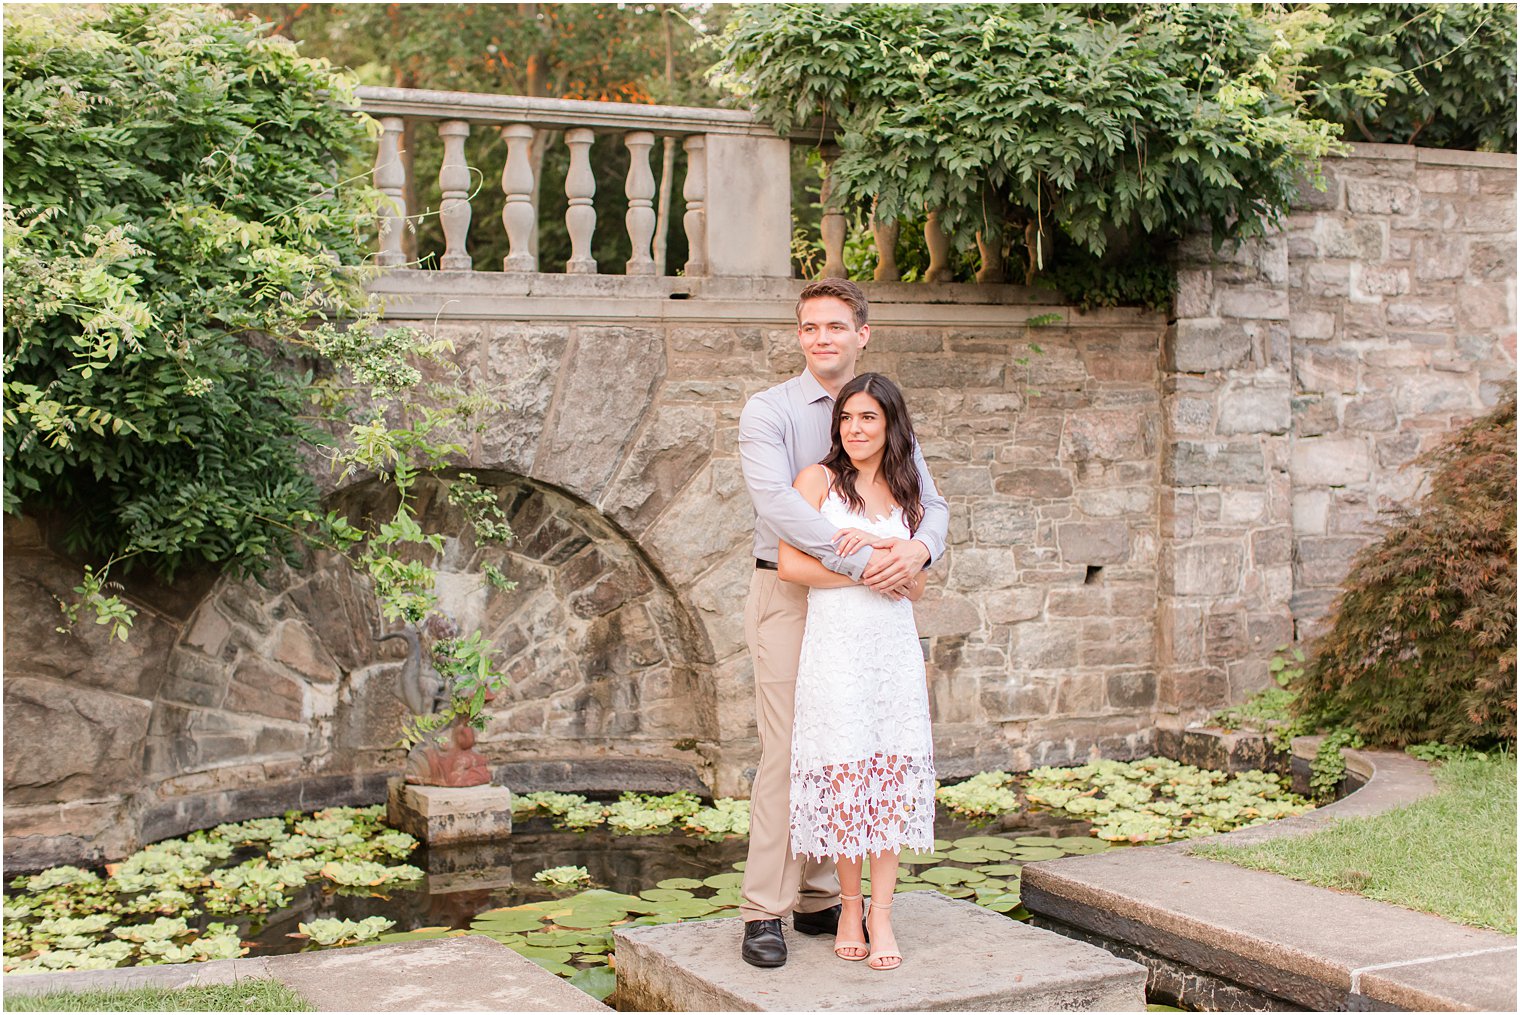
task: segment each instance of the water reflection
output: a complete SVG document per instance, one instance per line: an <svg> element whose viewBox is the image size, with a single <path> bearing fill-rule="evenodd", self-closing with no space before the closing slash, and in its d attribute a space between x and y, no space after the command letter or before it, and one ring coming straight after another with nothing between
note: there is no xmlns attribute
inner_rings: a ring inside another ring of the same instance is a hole
<svg viewBox="0 0 1520 1015"><path fill-rule="evenodd" d="M553 892L532 882L534 872L557 866L584 866L597 884L629 895L653 887L661 880L678 877L701 879L731 870L746 857L747 839L738 837L712 842L682 834L620 835L604 827L582 832L555 830L547 817L518 821L511 836L497 842L418 851L408 862L427 871L427 878L411 890L335 889L322 882L310 883L288 906L253 925L245 936L255 956L300 951L306 940L287 936L298 932L299 923L322 918L358 919L378 915L395 921L395 932L431 927L467 928L474 917L487 910L555 897ZM970 835L1063 837L1087 835L1091 824L1046 812L1012 814L982 826L951 818L941 808L936 817L936 837L951 840Z"/></svg>

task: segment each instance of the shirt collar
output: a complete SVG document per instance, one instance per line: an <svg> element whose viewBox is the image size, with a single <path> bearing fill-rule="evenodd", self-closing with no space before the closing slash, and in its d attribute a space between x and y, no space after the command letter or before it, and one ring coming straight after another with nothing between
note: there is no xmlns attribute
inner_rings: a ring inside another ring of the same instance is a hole
<svg viewBox="0 0 1520 1015"><path fill-rule="evenodd" d="M805 369L800 376L799 380L806 402L810 404L814 403L821 399L828 399L832 402L832 397L823 387L810 371Z"/></svg>

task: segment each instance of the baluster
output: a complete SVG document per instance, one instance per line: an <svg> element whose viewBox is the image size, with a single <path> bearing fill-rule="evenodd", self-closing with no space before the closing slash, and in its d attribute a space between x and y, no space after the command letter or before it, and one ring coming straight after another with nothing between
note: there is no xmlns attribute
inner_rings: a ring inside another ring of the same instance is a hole
<svg viewBox="0 0 1520 1015"><path fill-rule="evenodd" d="M374 184L384 195L379 214L380 249L376 258L377 265L384 267L403 265L406 260L402 245L402 230L405 226L406 210L404 193L406 176L401 154L404 120L400 117L381 117L382 130L373 177Z"/></svg>
<svg viewBox="0 0 1520 1015"><path fill-rule="evenodd" d="M438 131L444 145L444 156L438 179L442 193L440 218L446 241L446 249L441 260L442 270L472 270L472 260L467 250L467 237L472 215L468 194L471 178L464 151L464 142L470 131L469 123L461 120L449 120L439 123Z"/></svg>
<svg viewBox="0 0 1520 1015"><path fill-rule="evenodd" d="M831 146L824 151L824 174L820 194L822 213L820 232L825 252L825 261L820 278L846 278L848 274L843 257L843 249L847 228L845 216L840 212L834 199L834 182L832 176L832 168L839 151Z"/></svg>
<svg viewBox="0 0 1520 1015"><path fill-rule="evenodd" d="M626 263L625 270L627 275L651 275L656 273L655 261L650 252L656 223L653 199L656 190L654 177L649 162L650 151L654 143L654 136L651 132L637 131L628 133L623 140L630 153L630 164L625 186L628 204L625 222L632 245L632 256Z"/></svg>
<svg viewBox="0 0 1520 1015"><path fill-rule="evenodd" d="M589 160L589 149L595 134L590 128L575 128L565 131L565 140L570 149L570 165L566 180L566 193L568 200L566 223L572 246L572 255L565 265L568 274L596 274L596 261L591 255L591 244L596 218L593 202L595 183Z"/></svg>
<svg viewBox="0 0 1520 1015"><path fill-rule="evenodd" d="M688 159L683 191L686 207L683 222L688 241L688 259L685 266L685 274L689 277L705 276L707 272L706 214L705 210L706 192L706 156L705 135L698 134L686 137L683 144Z"/></svg>
<svg viewBox="0 0 1520 1015"><path fill-rule="evenodd" d="M1006 278L1002 253L1002 236L1000 230L989 229L976 231L976 241L980 255L981 265L975 277L979 284L1005 282Z"/></svg>
<svg viewBox="0 0 1520 1015"><path fill-rule="evenodd" d="M509 254L504 260L504 272L533 272L538 270L536 255L532 251L532 244L537 225L533 199L534 177L531 156L534 129L526 124L509 124L501 130L508 146L508 157L502 174L502 186L506 199L502 215L509 242Z"/></svg>
<svg viewBox="0 0 1520 1015"><path fill-rule="evenodd" d="M900 281L901 275L895 260L895 248L900 229L900 222L884 223L878 220L873 206L871 228L877 252L877 263L873 275L874 281Z"/></svg>
<svg viewBox="0 0 1520 1015"><path fill-rule="evenodd" d="M930 263L922 280L926 283L950 282L953 277L949 263L949 241L939 223L939 210L929 211L925 226L925 237L930 255Z"/></svg>

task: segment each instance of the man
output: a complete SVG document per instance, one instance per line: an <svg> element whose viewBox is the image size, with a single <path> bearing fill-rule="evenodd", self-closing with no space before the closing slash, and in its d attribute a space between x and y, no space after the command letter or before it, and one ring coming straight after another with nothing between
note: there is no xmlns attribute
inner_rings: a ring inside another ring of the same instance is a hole
<svg viewBox="0 0 1520 1015"><path fill-rule="evenodd" d="M781 920L795 910L794 927L810 936L837 931L839 882L832 862L793 856L789 839L790 761L795 683L806 616L807 588L779 581L776 570L779 539L812 555L828 567L885 594L900 595L923 567L943 553L949 510L932 481L920 451L914 448L923 492L924 519L912 540L861 549L848 558L839 556L833 542L837 530L791 486L798 473L827 456L835 395L855 375L857 358L869 341L868 306L861 288L846 280L824 279L805 286L797 303L798 339L807 367L802 374L750 398L741 415L739 442L742 470L757 513L754 546L756 565L746 606L746 637L753 661L761 758L752 787L750 840L743 885L743 960L758 967L777 967L787 960Z"/></svg>

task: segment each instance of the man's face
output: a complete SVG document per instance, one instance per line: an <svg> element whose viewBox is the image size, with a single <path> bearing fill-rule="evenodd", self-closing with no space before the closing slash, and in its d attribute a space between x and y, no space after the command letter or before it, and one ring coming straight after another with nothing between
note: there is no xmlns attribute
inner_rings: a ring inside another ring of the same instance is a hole
<svg viewBox="0 0 1520 1015"><path fill-rule="evenodd" d="M845 382L854 376L857 357L869 340L869 324L856 328L850 306L839 298L829 296L810 299L803 303L799 314L798 337L809 371L822 382Z"/></svg>

